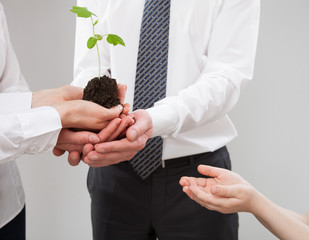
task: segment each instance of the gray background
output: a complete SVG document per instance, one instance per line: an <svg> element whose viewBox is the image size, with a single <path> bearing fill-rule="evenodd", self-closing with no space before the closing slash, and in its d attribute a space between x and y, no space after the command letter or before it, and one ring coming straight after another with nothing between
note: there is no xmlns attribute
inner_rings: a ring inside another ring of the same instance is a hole
<svg viewBox="0 0 309 240"><path fill-rule="evenodd" d="M308 30L309 18L309 0L262 0L261 22L254 80L245 89L237 106L230 115L239 132L239 137L228 146L232 157L234 171L238 172L274 202L300 213L304 213L309 210L309 173L308 133L309 113L308 108L309 96L308 92L309 86L309 46L309 34ZM58 240L71 239L80 240L91 239L90 202L86 186L87 167L83 164L73 168L66 163L66 156L57 158L48 153L34 156L24 156L18 160L25 188L27 201L27 237L31 240ZM51 1L33 0L24 1L12 0L2 0L7 16L12 40L24 75L28 81L32 90L57 87L71 82L73 69L75 18L68 10L76 3L72 0L55 0ZM277 239L265 230L253 216L247 213L240 213L240 240Z"/></svg>

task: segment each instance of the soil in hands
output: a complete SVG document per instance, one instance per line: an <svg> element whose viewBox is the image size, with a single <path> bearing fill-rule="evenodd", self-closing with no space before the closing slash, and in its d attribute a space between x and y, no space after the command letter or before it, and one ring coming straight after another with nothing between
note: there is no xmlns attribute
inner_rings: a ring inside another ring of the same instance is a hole
<svg viewBox="0 0 309 240"><path fill-rule="evenodd" d="M84 90L84 92L83 99L86 100L94 102L106 108L111 108L120 104L120 101L118 97L118 88L116 80L108 77L104 75L100 79L97 77L90 80Z"/></svg>

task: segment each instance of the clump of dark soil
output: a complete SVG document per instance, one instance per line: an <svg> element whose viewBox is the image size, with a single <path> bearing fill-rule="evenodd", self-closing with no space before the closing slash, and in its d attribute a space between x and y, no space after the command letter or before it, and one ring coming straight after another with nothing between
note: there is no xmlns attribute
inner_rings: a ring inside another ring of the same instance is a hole
<svg viewBox="0 0 309 240"><path fill-rule="evenodd" d="M118 88L116 80L103 75L100 79L97 77L90 80L84 90L84 94L83 99L86 100L94 102L106 108L111 108L120 104L120 101L118 97Z"/></svg>

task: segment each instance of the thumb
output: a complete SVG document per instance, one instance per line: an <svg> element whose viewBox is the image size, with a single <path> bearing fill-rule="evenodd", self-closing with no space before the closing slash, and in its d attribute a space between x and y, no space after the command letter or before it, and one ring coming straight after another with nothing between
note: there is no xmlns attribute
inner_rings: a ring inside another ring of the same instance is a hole
<svg viewBox="0 0 309 240"><path fill-rule="evenodd" d="M60 89L63 93L64 98L67 100L81 100L83 97L83 88L68 85L60 88Z"/></svg>
<svg viewBox="0 0 309 240"><path fill-rule="evenodd" d="M237 197L238 192L237 187L233 186L225 186L215 185L217 186L212 186L210 190L213 195L220 197L229 198L233 198Z"/></svg>
<svg viewBox="0 0 309 240"><path fill-rule="evenodd" d="M131 114L133 115L135 120L134 124L130 127L128 129L126 135L128 140L132 142L139 138L140 136L145 135L145 137L150 138L152 133L152 129L153 125L152 124L152 120L149 114L144 110L137 110Z"/></svg>
<svg viewBox="0 0 309 240"><path fill-rule="evenodd" d="M108 116L107 118L110 119L118 118L121 113L123 110L123 106L120 104L116 106L107 110L109 111L107 112ZM106 112L104 112L104 115L106 115Z"/></svg>
<svg viewBox="0 0 309 240"><path fill-rule="evenodd" d="M228 170L220 168L219 168L206 165L199 165L198 168L198 172L206 176L207 176L211 177L216 178L218 177L226 171Z"/></svg>

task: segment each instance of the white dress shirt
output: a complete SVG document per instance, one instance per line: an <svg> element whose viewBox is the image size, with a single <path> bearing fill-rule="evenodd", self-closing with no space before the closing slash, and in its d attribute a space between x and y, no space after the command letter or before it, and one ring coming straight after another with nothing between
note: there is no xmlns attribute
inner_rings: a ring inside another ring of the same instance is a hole
<svg viewBox="0 0 309 240"><path fill-rule="evenodd" d="M167 86L166 98L155 103L154 107L147 109L152 118L154 129L153 136L160 136L164 137L163 154L163 159L167 159L216 150L229 142L236 137L237 133L227 114L237 103L241 90L246 82L252 79L259 27L260 0L171 0ZM96 27L96 32L100 34L110 33L119 35L125 40L126 47L109 45L105 42L100 42L100 53L103 57L102 64L103 73L109 74L119 82L128 85L126 100L133 106L134 89L140 30L143 15L144 1L140 0L78 0L78 5L86 7L101 19ZM95 48L91 50L86 48L87 39L91 36L92 27L89 19L78 18L76 32L75 68L73 85L85 86L87 81L98 75L98 62Z"/></svg>
<svg viewBox="0 0 309 240"><path fill-rule="evenodd" d="M10 41L8 31L5 15L3 11L3 7L0 2L0 124L0 219L0 228L13 219L21 210L24 206L25 202L24 192L18 170L14 160L23 154L28 153L32 154L51 149L56 143L61 127L61 121L58 113L53 107L43 107L31 109L32 94L29 90L28 86L20 72L19 65Z"/></svg>

